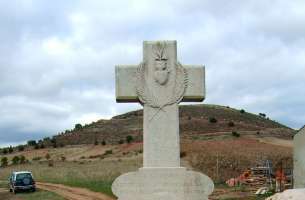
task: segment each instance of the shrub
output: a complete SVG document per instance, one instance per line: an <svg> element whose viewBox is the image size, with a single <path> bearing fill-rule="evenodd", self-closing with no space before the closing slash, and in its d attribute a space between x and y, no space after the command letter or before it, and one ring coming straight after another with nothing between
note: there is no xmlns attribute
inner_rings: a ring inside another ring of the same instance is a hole
<svg viewBox="0 0 305 200"><path fill-rule="evenodd" d="M104 154L105 155L112 154L114 152L111 150L106 150Z"/></svg>
<svg viewBox="0 0 305 200"><path fill-rule="evenodd" d="M7 157L2 157L1 160L1 167L6 167L8 165L8 161Z"/></svg>
<svg viewBox="0 0 305 200"><path fill-rule="evenodd" d="M104 139L101 144L104 146L106 145L106 141Z"/></svg>
<svg viewBox="0 0 305 200"><path fill-rule="evenodd" d="M37 156L39 157L35 157L31 160L35 161L38 161L42 159L42 157L41 157Z"/></svg>
<svg viewBox="0 0 305 200"><path fill-rule="evenodd" d="M54 165L54 161L52 160L48 160L48 165L49 167L53 167Z"/></svg>
<svg viewBox="0 0 305 200"><path fill-rule="evenodd" d="M259 113L259 116L265 118L266 116L267 115L263 113Z"/></svg>
<svg viewBox="0 0 305 200"><path fill-rule="evenodd" d="M94 145L98 145L99 144L97 140L95 140Z"/></svg>
<svg viewBox="0 0 305 200"><path fill-rule="evenodd" d="M228 124L229 127L234 127L235 126L234 122L230 121Z"/></svg>
<svg viewBox="0 0 305 200"><path fill-rule="evenodd" d="M121 139L121 141L120 139L118 143L120 144L124 144L124 140Z"/></svg>
<svg viewBox="0 0 305 200"><path fill-rule="evenodd" d="M210 123L217 123L217 119L214 117L210 117L209 120Z"/></svg>
<svg viewBox="0 0 305 200"><path fill-rule="evenodd" d="M81 130L83 128L81 124L75 124L75 130Z"/></svg>
<svg viewBox="0 0 305 200"><path fill-rule="evenodd" d="M19 164L20 158L18 156L14 156L12 159L12 164L14 165Z"/></svg>
<svg viewBox="0 0 305 200"><path fill-rule="evenodd" d="M186 152L185 151L181 151L183 152L180 152L180 158L182 158L186 156Z"/></svg>
<svg viewBox="0 0 305 200"><path fill-rule="evenodd" d="M126 137L126 141L127 143L131 143L133 140L133 136L129 135L127 136Z"/></svg>
<svg viewBox="0 0 305 200"><path fill-rule="evenodd" d="M49 153L48 152L45 156L45 157L48 161L51 157Z"/></svg>
<svg viewBox="0 0 305 200"><path fill-rule="evenodd" d="M260 135L260 132L258 131L255 133L258 135Z"/></svg>
<svg viewBox="0 0 305 200"><path fill-rule="evenodd" d="M240 134L235 131L232 131L232 136L236 137L240 137Z"/></svg>
<svg viewBox="0 0 305 200"><path fill-rule="evenodd" d="M21 155L20 158L19 163L22 164L26 163L26 159L24 155Z"/></svg>
<svg viewBox="0 0 305 200"><path fill-rule="evenodd" d="M7 154L8 152L7 148L4 148L2 151L3 154Z"/></svg>
<svg viewBox="0 0 305 200"><path fill-rule="evenodd" d="M35 146L37 144L35 140L30 140L26 143L30 146Z"/></svg>
<svg viewBox="0 0 305 200"><path fill-rule="evenodd" d="M61 161L64 161L62 162L66 161L66 157L65 156L61 156Z"/></svg>
<svg viewBox="0 0 305 200"><path fill-rule="evenodd" d="M17 147L18 151L22 152L20 151L24 151L24 146L23 145L20 145Z"/></svg>
<svg viewBox="0 0 305 200"><path fill-rule="evenodd" d="M242 109L241 108L240 113L244 114L242 113L245 113L245 111L246 110Z"/></svg>
<svg viewBox="0 0 305 200"><path fill-rule="evenodd" d="M37 144L35 144L34 147L34 149L39 149L39 145Z"/></svg>
<svg viewBox="0 0 305 200"><path fill-rule="evenodd" d="M9 154L10 153L14 153L12 152L14 151L12 146L11 145L8 149Z"/></svg>

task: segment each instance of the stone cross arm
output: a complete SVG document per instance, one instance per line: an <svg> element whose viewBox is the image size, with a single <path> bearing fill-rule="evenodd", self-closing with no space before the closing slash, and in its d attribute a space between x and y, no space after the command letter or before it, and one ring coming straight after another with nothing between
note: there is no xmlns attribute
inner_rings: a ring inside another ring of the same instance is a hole
<svg viewBox="0 0 305 200"><path fill-rule="evenodd" d="M138 65L117 65L115 69L116 70L115 74L116 84L116 102L139 102L139 100L136 91L136 74ZM187 72L188 76L188 85L186 91L182 100L184 102L202 102L205 98L205 70L204 66L200 65L183 65Z"/></svg>

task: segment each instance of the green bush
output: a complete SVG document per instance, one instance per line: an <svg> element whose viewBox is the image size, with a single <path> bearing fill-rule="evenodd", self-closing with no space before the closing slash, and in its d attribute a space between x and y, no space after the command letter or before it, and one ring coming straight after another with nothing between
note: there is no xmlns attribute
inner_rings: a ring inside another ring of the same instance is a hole
<svg viewBox="0 0 305 200"><path fill-rule="evenodd" d="M12 159L12 164L15 165L19 164L20 158L18 156L14 156Z"/></svg>
<svg viewBox="0 0 305 200"><path fill-rule="evenodd" d="M75 124L75 130L81 130L83 128L81 124Z"/></svg>
<svg viewBox="0 0 305 200"><path fill-rule="evenodd" d="M242 113L245 113L245 111L246 110L242 109L241 108L240 113L244 114Z"/></svg>
<svg viewBox="0 0 305 200"><path fill-rule="evenodd" d="M6 167L8 164L8 158L6 157L2 157L1 160L1 167Z"/></svg>
<svg viewBox="0 0 305 200"><path fill-rule="evenodd" d="M7 154L8 152L7 148L4 148L2 151L3 154Z"/></svg>
<svg viewBox="0 0 305 200"><path fill-rule="evenodd" d="M133 140L133 136L129 135L127 136L126 137L126 141L127 143L131 143Z"/></svg>
<svg viewBox="0 0 305 200"><path fill-rule="evenodd" d="M232 131L232 136L236 137L240 137L240 134L238 132L234 131Z"/></svg>
<svg viewBox="0 0 305 200"><path fill-rule="evenodd" d="M210 117L209 120L210 123L217 123L217 119L214 117Z"/></svg>
<svg viewBox="0 0 305 200"><path fill-rule="evenodd" d="M26 159L24 155L22 155L18 158L20 158L19 163L22 164L26 163Z"/></svg>
<svg viewBox="0 0 305 200"><path fill-rule="evenodd" d="M24 146L23 145L20 145L17 147L18 151L22 152L20 151L24 151Z"/></svg>
<svg viewBox="0 0 305 200"><path fill-rule="evenodd" d="M235 126L234 122L230 121L228 124L229 127L234 127Z"/></svg>
<svg viewBox="0 0 305 200"><path fill-rule="evenodd" d="M114 152L111 150L106 150L104 154L105 155L112 154Z"/></svg>
<svg viewBox="0 0 305 200"><path fill-rule="evenodd" d="M35 140L30 140L26 143L30 146L35 146L37 144Z"/></svg>
<svg viewBox="0 0 305 200"><path fill-rule="evenodd" d="M14 150L12 146L11 145L8 149L9 154L10 153L13 153Z"/></svg>

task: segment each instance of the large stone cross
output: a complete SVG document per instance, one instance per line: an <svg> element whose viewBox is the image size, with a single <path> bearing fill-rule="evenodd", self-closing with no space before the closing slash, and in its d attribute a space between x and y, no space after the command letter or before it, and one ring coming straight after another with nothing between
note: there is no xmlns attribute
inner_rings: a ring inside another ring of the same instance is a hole
<svg viewBox="0 0 305 200"><path fill-rule="evenodd" d="M177 60L177 48L176 41L166 41L162 42L144 42L143 47L144 51L143 56L143 62L139 65L120 65L116 66L116 98L117 102L140 102L144 107L144 167L176 167L180 166L179 130L179 120L178 103L181 101L188 101L199 102L203 100L205 96L204 78L205 74L204 67L200 65L181 65Z"/></svg>
<svg viewBox="0 0 305 200"><path fill-rule="evenodd" d="M143 44L143 61L138 65L120 65L116 66L116 98L117 102L138 102L142 104L144 108L143 141L144 154L143 157L143 167L137 172L133 172L125 174L117 178L113 184L112 188L114 193L119 197L119 200L166 200L170 199L181 200L206 200L208 195L213 191L213 182L206 176L197 172L191 172L180 166L179 118L179 112L178 105L181 101L190 102L201 102L205 97L205 86L204 81L205 73L203 65L181 65L177 60L177 48L176 41L163 41L151 42L145 41Z"/></svg>

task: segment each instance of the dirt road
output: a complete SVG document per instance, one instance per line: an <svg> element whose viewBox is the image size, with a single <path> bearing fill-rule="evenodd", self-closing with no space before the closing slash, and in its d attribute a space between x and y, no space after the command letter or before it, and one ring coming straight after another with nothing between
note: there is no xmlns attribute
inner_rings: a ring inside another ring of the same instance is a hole
<svg viewBox="0 0 305 200"><path fill-rule="evenodd" d="M106 195L100 193L89 191L91 190L80 188L66 186L59 184L44 183L38 182L37 185L37 187L43 190L47 190L48 191L53 192L63 197L68 200L114 200L114 198L112 198Z"/></svg>

